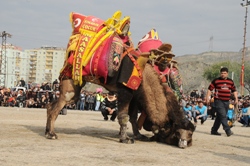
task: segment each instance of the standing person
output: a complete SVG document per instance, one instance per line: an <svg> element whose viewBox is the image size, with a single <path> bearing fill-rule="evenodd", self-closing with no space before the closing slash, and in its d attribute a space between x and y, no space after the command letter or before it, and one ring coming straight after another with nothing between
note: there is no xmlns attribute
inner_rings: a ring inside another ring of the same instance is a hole
<svg viewBox="0 0 250 166"><path fill-rule="evenodd" d="M25 82L23 78L20 78L22 79L18 82L17 86L24 87L25 87Z"/></svg>
<svg viewBox="0 0 250 166"><path fill-rule="evenodd" d="M203 101L206 95L206 93L204 87L202 87L202 89L200 91L200 97Z"/></svg>
<svg viewBox="0 0 250 166"><path fill-rule="evenodd" d="M85 93L82 89L80 96L80 108L78 108L82 111L86 110L85 109Z"/></svg>
<svg viewBox="0 0 250 166"><path fill-rule="evenodd" d="M229 102L231 95L231 93L233 93L235 100L235 104L239 103L238 102L237 91L234 83L232 79L228 78L228 68L224 67L220 69L220 77L217 78L213 80L210 84L208 88L206 99L206 102L209 103L211 93L214 89L214 102L216 114L216 118L214 122L213 126L211 129L211 134L214 135L221 135L218 131L219 128L222 123L223 128L225 131L228 137L232 135L233 135L233 133L230 128L227 122L227 113L229 106Z"/></svg>
<svg viewBox="0 0 250 166"><path fill-rule="evenodd" d="M93 93L90 93L86 100L88 101L88 109L89 111L93 111L94 109L95 97Z"/></svg>
<svg viewBox="0 0 250 166"><path fill-rule="evenodd" d="M101 99L102 95L101 92L98 92L96 95L96 102L95 107L95 111L99 111L100 103L101 103Z"/></svg>
<svg viewBox="0 0 250 166"><path fill-rule="evenodd" d="M58 80L56 78L54 82L53 80L52 88L55 92L55 88L58 83Z"/></svg>

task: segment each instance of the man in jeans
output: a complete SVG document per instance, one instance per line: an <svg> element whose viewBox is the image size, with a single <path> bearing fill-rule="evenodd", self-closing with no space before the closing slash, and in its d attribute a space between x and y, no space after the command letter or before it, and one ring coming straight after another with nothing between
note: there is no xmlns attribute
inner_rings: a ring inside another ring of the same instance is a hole
<svg viewBox="0 0 250 166"><path fill-rule="evenodd" d="M80 110L83 111L84 111L85 103L85 92L83 91L81 91L80 98Z"/></svg>
<svg viewBox="0 0 250 166"><path fill-rule="evenodd" d="M214 102L216 113L216 118L214 122L213 126L211 129L211 134L220 136L221 135L218 131L219 128L222 123L223 128L225 131L228 137L232 135L233 135L233 133L230 128L227 122L227 113L229 106L229 102L231 95L231 93L233 93L235 100L235 104L239 103L238 102L238 96L236 88L234 83L232 79L228 78L228 68L224 67L220 69L220 77L217 78L213 80L210 84L208 88L206 99L206 102L209 103L211 93L214 89Z"/></svg>

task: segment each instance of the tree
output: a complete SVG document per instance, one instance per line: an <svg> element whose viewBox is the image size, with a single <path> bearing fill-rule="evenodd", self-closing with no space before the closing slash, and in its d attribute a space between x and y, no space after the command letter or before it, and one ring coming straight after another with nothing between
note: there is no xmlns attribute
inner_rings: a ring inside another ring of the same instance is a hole
<svg viewBox="0 0 250 166"><path fill-rule="evenodd" d="M240 76L241 66L240 64L236 62L225 61L223 62L216 63L208 67L204 70L203 77L209 81L211 81L216 78L220 76L220 71L221 67L227 67L229 70L229 77L233 79L234 81L236 86L239 87L240 84L239 83ZM250 79L250 72L249 75L249 81ZM250 69L248 66L249 70L250 70ZM245 76L246 78L246 73ZM246 70L246 67L245 68ZM232 77L233 75L233 78Z"/></svg>
<svg viewBox="0 0 250 166"><path fill-rule="evenodd" d="M244 75L244 87L248 92L249 95L250 91L250 64L245 64L244 67L245 68Z"/></svg>

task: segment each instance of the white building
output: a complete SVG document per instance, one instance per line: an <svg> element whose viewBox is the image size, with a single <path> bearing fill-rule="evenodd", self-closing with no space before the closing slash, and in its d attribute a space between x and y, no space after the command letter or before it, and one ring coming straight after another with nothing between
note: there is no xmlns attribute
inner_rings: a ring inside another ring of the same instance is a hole
<svg viewBox="0 0 250 166"><path fill-rule="evenodd" d="M47 82L51 83L56 79L58 78L59 74L60 71L63 65L65 56L65 50L64 48L43 46L42 48L36 49L25 50L25 55L26 53L30 60L29 75L28 81L40 84L44 82Z"/></svg>
<svg viewBox="0 0 250 166"><path fill-rule="evenodd" d="M28 60L27 56L22 50L20 47L17 47L10 44L6 44L6 49L4 46L2 51L2 47L0 47L0 54L2 53L4 54L2 56L0 55L1 59L0 60L1 64L1 68L0 77L1 83L0 81L1 86L9 87L13 87L17 85L17 84L21 77L22 78L27 79L28 74L28 70L27 68L29 60Z"/></svg>
<svg viewBox="0 0 250 166"><path fill-rule="evenodd" d="M47 82L51 83L58 78L61 69L64 63L65 53L65 49L56 47L43 47L36 49L30 49L22 51L22 49L18 47L14 46L10 44L6 44L6 50L4 46L3 52L0 47L0 86L13 87L17 85L22 77L26 83L30 82L35 83L42 84L40 83ZM1 56L2 52L4 56Z"/></svg>

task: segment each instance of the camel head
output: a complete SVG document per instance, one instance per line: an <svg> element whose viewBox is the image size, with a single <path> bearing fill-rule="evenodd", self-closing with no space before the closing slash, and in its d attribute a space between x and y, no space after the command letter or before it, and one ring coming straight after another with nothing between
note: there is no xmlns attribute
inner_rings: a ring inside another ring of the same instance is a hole
<svg viewBox="0 0 250 166"><path fill-rule="evenodd" d="M155 141L168 144L171 145L175 145L179 147L180 148L186 148L192 146L192 139L193 133L195 130L195 128L193 124L187 119L183 119L183 120L181 123L177 124L166 123L166 125L164 127L160 128L159 126L153 125L152 128L154 135L151 139L153 141Z"/></svg>
<svg viewBox="0 0 250 166"><path fill-rule="evenodd" d="M155 49L151 49L150 52L150 56L149 56L152 61L152 65L154 65L158 66L159 71L163 72L167 67L175 56L171 51L172 47L172 45L167 43L163 43L159 48Z"/></svg>

